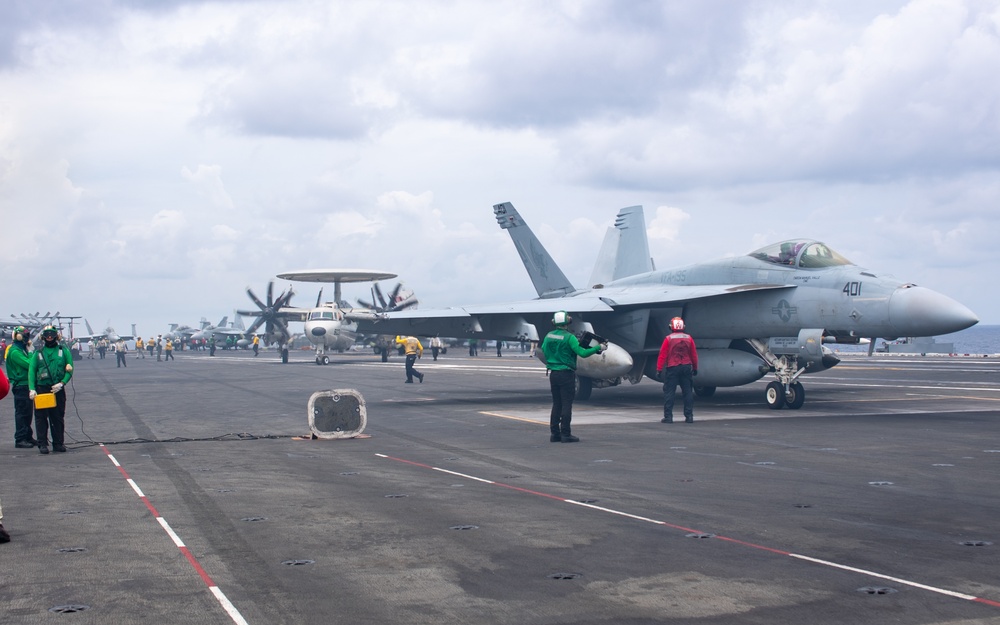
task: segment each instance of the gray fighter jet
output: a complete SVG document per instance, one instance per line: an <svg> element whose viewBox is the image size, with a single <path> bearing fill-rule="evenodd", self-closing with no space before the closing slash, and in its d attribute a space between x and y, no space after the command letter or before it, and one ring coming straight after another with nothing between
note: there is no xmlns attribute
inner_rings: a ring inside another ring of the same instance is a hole
<svg viewBox="0 0 1000 625"><path fill-rule="evenodd" d="M430 335L536 341L551 327L552 314L563 309L572 315L574 332L589 332L612 344L602 355L578 360L578 399L588 399L592 388L640 382L644 375L655 379L657 354L673 317L682 317L698 348L699 364L695 390L704 397L721 387L745 385L772 373L775 380L767 385L765 399L770 408L801 408L806 396L799 376L829 369L840 361L824 343L857 343L865 339L932 336L959 331L978 323L978 317L963 305L935 291L858 267L822 242L805 238L780 242L742 256L725 258L668 270L655 270L650 258L642 207L623 208L605 239L588 288L574 288L510 202L493 206L498 224L508 231L534 284L539 298L519 302L354 316L361 332Z"/></svg>

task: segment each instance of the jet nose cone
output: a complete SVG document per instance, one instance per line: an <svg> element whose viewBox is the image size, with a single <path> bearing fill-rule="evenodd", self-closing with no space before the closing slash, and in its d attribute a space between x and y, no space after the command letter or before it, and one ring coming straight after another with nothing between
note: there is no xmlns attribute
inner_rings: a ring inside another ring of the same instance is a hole
<svg viewBox="0 0 1000 625"><path fill-rule="evenodd" d="M897 288L889 300L889 317L890 323L900 336L932 336L956 332L975 325L980 320L970 309L956 301L931 289L915 286Z"/></svg>

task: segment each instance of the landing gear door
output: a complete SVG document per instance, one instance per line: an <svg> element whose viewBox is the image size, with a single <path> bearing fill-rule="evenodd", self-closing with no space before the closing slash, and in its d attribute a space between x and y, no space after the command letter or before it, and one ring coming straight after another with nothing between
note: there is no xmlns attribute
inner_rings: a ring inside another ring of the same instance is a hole
<svg viewBox="0 0 1000 625"><path fill-rule="evenodd" d="M806 360L814 360L822 358L822 329L802 329L796 337L773 337L769 339L768 348L774 355L786 355L802 357Z"/></svg>

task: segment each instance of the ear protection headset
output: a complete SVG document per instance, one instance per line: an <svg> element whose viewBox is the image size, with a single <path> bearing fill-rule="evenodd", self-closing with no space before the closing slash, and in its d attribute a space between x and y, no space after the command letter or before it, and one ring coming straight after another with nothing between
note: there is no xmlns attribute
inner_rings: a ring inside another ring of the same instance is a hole
<svg viewBox="0 0 1000 625"><path fill-rule="evenodd" d="M13 340L21 342L26 341L29 335L29 334L24 326L17 326L13 331L12 336Z"/></svg>

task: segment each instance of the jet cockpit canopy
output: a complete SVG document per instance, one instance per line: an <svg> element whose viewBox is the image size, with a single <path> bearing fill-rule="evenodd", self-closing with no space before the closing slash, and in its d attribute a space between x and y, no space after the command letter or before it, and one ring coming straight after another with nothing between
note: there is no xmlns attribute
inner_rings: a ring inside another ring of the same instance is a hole
<svg viewBox="0 0 1000 625"><path fill-rule="evenodd" d="M845 265L852 265L853 263L821 242L805 239L794 239L773 244L750 253L749 256L768 263L806 269L811 269Z"/></svg>

